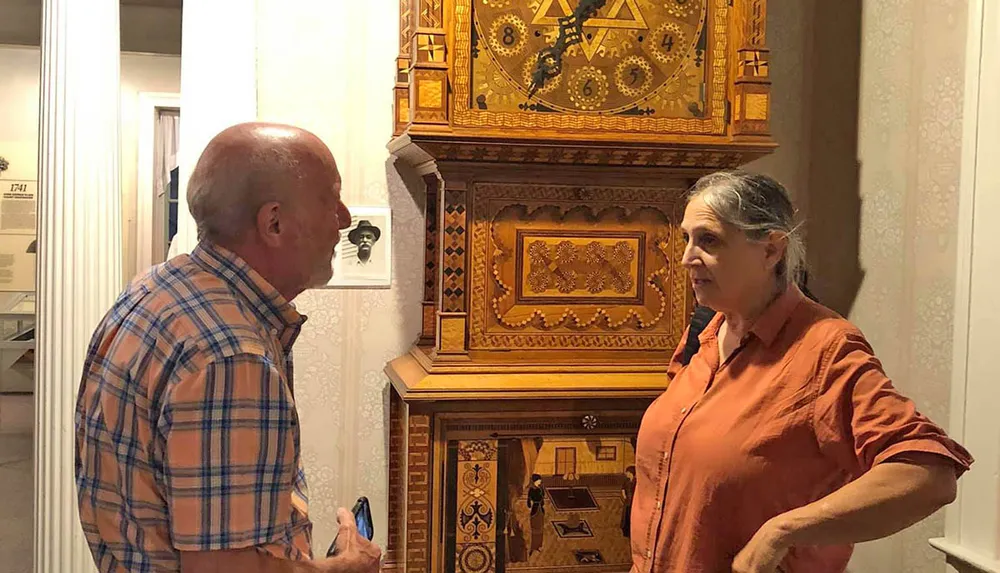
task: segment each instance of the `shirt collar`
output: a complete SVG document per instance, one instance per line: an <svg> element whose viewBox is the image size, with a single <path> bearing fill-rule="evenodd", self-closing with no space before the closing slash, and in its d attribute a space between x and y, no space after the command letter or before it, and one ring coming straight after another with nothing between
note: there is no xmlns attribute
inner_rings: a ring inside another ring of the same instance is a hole
<svg viewBox="0 0 1000 573"><path fill-rule="evenodd" d="M253 310L268 327L278 330L279 339L285 340L288 332L293 339L307 318L296 310L294 304L287 300L265 279L238 255L216 244L202 240L191 253L192 260L210 272L216 275L233 287L236 292L243 296Z"/></svg>
<svg viewBox="0 0 1000 573"><path fill-rule="evenodd" d="M781 330L790 318L792 313L799 303L803 300L804 296L799 288L793 283L770 304L752 326L750 332L763 342L764 346L771 346ZM709 340L717 337L720 328L725 317L723 313L717 313L699 336L699 340L703 344Z"/></svg>
<svg viewBox="0 0 1000 573"><path fill-rule="evenodd" d="M796 285L792 284L770 304L764 312L755 322L751 328L751 332L767 346L771 345L790 318L792 313L804 296Z"/></svg>

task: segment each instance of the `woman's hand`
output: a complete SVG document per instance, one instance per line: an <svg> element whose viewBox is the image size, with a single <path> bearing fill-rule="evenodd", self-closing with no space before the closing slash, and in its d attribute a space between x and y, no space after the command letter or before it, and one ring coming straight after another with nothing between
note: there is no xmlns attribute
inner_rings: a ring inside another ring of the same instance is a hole
<svg viewBox="0 0 1000 573"><path fill-rule="evenodd" d="M766 523L740 552L734 560L732 569L733 573L778 573L780 564L789 551L789 547L777 529L769 523Z"/></svg>

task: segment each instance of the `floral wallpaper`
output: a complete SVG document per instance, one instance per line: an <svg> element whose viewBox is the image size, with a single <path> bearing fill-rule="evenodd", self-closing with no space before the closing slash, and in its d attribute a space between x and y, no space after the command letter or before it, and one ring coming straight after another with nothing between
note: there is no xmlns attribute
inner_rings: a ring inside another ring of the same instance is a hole
<svg viewBox="0 0 1000 573"><path fill-rule="evenodd" d="M960 165L967 3L961 0L858 0L833 4L819 0L768 2L768 43L771 50L774 95L772 130L781 148L752 167L773 174L788 185L805 220L811 277L810 284L823 302L848 316L865 333L895 384L935 421L948 426L959 174ZM944 516L943 512L889 539L858 546L849 571L856 573L938 573L945 570L944 557L926 542L943 533Z"/></svg>
<svg viewBox="0 0 1000 573"><path fill-rule="evenodd" d="M859 146L862 208L861 212L860 261L866 273L851 317L867 335L897 386L914 400L923 413L947 426L949 410L959 177L960 173L967 3L961 0L871 0L863 3L862 53ZM944 557L928 545L927 539L943 534L944 517L943 512L888 540L860 547L854 561L857 573L882 571L939 572L944 569Z"/></svg>

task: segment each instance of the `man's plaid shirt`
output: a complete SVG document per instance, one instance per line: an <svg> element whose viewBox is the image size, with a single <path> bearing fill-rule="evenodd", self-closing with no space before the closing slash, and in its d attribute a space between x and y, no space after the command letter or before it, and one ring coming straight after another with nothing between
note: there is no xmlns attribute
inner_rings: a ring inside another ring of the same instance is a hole
<svg viewBox="0 0 1000 573"><path fill-rule="evenodd" d="M234 253L203 243L191 254L177 257L135 280L114 305L95 332L87 355L76 410L76 474L81 522L98 567L101 572L179 571L179 551L206 551L255 547L281 558L311 559L306 483L300 464L299 426L293 396L291 348L306 318Z"/></svg>

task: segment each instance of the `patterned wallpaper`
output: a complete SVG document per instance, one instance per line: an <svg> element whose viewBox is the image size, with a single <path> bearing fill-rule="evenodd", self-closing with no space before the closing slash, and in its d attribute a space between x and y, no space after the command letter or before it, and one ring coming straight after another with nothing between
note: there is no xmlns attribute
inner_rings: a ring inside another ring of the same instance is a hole
<svg viewBox="0 0 1000 573"><path fill-rule="evenodd" d="M861 211L860 258L866 274L851 317L868 336L899 388L913 398L923 412L943 425L948 423L951 364L952 316L956 262L956 230L961 147L967 3L962 0L873 0L864 2L859 143L862 207ZM874 571L942 572L944 559L926 541L943 533L943 512L891 539L860 548L855 560L857 573Z"/></svg>
<svg viewBox="0 0 1000 573"><path fill-rule="evenodd" d="M772 51L772 77L775 90L773 132L782 148L753 167L773 174L790 187L806 223L812 286L823 302L845 314L864 331L896 385L936 422L948 425L956 240L967 5L963 0L854 0L832 3L821 0L769 1L768 44ZM849 570L855 573L939 573L945 569L943 557L926 543L943 532L943 512L892 538L859 546Z"/></svg>

